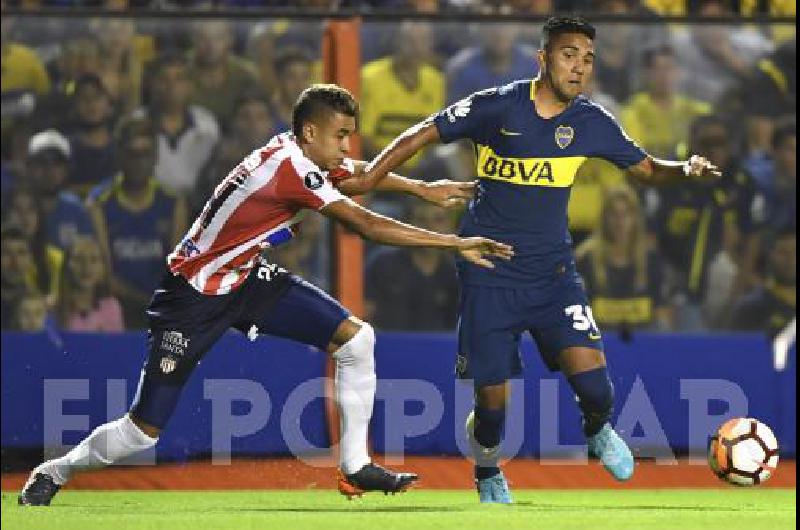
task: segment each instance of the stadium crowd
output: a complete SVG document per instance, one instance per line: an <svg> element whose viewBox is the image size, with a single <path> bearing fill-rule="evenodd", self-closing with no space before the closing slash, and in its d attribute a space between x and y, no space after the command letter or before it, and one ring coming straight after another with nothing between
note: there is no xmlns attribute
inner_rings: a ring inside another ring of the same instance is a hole
<svg viewBox="0 0 800 530"><path fill-rule="evenodd" d="M254 20L21 17L2 16L2 328L35 332L48 327L78 331L118 331L145 327L144 308L164 269L164 260L217 183L244 156L290 126L292 104L302 89L320 78L321 20L275 18ZM779 331L796 315L796 42L793 24L639 24L599 23L593 97L617 117L629 134L653 155L671 158L701 152L724 171L720 182L655 189L631 187L615 167L591 158L581 169L573 189L569 214L578 265L586 283L598 322L606 329L680 331L727 329ZM365 157L371 157L406 127L477 90L537 75L535 52L541 24L500 21L493 23L449 22L444 18L362 24L361 132ZM459 296L451 257L435 251L368 247L366 275L367 315L380 330L453 330ZM283 6L390 8L433 13L456 9L484 12L545 14L566 8L620 14L696 14L708 17L760 13L795 16L795 2L695 0L450 1L286 2L234 0L213 2L212 7ZM311 215L298 239L269 253L269 258L328 289L328 223ZM475 174L470 145L440 146L409 161L404 172L417 178L470 180ZM458 213L377 194L367 199L373 209L439 231L456 230ZM90 2L59 0L23 1L3 6L206 7L208 2Z"/></svg>

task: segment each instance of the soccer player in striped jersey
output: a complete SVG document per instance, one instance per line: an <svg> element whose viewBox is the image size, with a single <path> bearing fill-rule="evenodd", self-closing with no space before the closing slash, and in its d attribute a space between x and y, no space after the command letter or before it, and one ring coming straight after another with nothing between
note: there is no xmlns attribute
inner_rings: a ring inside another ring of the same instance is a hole
<svg viewBox="0 0 800 530"><path fill-rule="evenodd" d="M373 352L376 337L370 325L356 318L323 291L261 258L262 250L291 240L305 212L316 210L375 242L399 246L425 246L454 251L477 266L493 267L492 258L510 259L513 248L482 237L463 238L420 229L369 211L347 197L374 189L406 192L445 206L471 197L473 185L445 181L428 184L394 175L379 175L366 171L366 164L348 159L351 137L356 130L357 104L349 92L334 85L314 85L302 93L294 109L292 132L279 135L244 159L219 185L182 241L167 258L167 270L147 309L150 348L132 407L124 417L100 426L65 456L46 462L34 469L20 496L19 504L46 505L75 472L105 466L156 444L176 405L183 386L201 358L228 328L237 328L252 338L262 333L292 339L330 353L336 362L335 396L341 415L339 490L348 497L368 491L403 492L418 478L415 474L394 472L372 463L367 450L368 426L372 413L376 383ZM154 149L152 136L134 139L140 152Z"/></svg>

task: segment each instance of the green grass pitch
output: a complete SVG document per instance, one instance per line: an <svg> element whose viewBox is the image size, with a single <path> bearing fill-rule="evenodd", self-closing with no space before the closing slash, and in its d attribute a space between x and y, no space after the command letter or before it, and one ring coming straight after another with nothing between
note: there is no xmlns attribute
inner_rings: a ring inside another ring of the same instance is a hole
<svg viewBox="0 0 800 530"><path fill-rule="evenodd" d="M723 489L714 490L593 490L589 491L521 490L514 492L516 503L512 506L480 505L474 492L418 490L396 496L370 494L350 502L333 491L212 491L184 492L136 491L126 492L66 491L59 494L51 507L18 507L15 492L2 492L2 529L114 530L135 529L171 530L230 529L346 530L435 529L467 529L620 530L710 530L775 530L796 528L796 489Z"/></svg>

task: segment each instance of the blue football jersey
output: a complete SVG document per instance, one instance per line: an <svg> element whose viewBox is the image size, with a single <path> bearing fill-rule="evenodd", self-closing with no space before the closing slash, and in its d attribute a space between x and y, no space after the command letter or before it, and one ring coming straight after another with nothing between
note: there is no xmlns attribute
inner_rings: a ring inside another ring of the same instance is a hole
<svg viewBox="0 0 800 530"><path fill-rule="evenodd" d="M561 114L545 120L537 114L534 103L534 84L530 79L475 93L438 113L433 118L443 143L467 138L475 144L477 174L479 186L462 221L460 234L464 236L484 236L514 245L516 254L511 261L496 260L494 269L486 269L461 260L458 265L462 281L471 284L507 287L530 287L545 284L555 271L574 264L568 227L567 210L571 187L579 166L590 157L603 158L622 168L638 164L647 154L627 136L609 113L585 97L579 96Z"/></svg>

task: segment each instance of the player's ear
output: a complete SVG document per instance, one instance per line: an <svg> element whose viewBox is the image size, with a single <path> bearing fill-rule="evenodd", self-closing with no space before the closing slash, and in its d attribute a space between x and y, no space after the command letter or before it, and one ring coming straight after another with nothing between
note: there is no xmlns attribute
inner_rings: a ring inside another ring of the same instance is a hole
<svg viewBox="0 0 800 530"><path fill-rule="evenodd" d="M303 140L309 143L313 143L317 133L317 129L316 125L310 122L306 122L302 127Z"/></svg>
<svg viewBox="0 0 800 530"><path fill-rule="evenodd" d="M539 49L537 52L537 59L540 71L544 71L545 70L546 60L546 50L544 49Z"/></svg>

